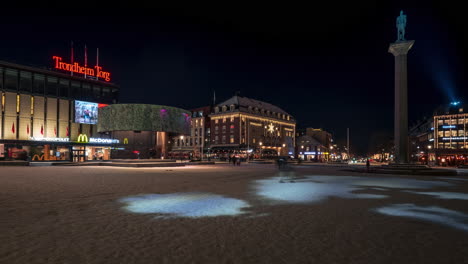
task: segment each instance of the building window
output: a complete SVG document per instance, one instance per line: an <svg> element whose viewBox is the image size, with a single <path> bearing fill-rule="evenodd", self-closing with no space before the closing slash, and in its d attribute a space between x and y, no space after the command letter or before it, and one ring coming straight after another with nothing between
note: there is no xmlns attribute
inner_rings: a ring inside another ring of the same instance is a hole
<svg viewBox="0 0 468 264"><path fill-rule="evenodd" d="M222 130L223 133L226 133L226 127L227 126L223 125Z"/></svg>
<svg viewBox="0 0 468 264"><path fill-rule="evenodd" d="M82 86L82 96L87 100L89 100L90 97L92 97L92 93L91 86L89 84L85 83L83 83Z"/></svg>
<svg viewBox="0 0 468 264"><path fill-rule="evenodd" d="M216 119L215 122L215 124L218 124L219 120L220 119Z"/></svg>
<svg viewBox="0 0 468 264"><path fill-rule="evenodd" d="M0 67L0 90L2 90L3 86L3 67Z"/></svg>
<svg viewBox="0 0 468 264"><path fill-rule="evenodd" d="M215 126L215 134L218 134L218 126Z"/></svg>
<svg viewBox="0 0 468 264"><path fill-rule="evenodd" d="M256 143L256 139L254 137L252 140L253 143Z"/></svg>
<svg viewBox="0 0 468 264"><path fill-rule="evenodd" d="M235 127L236 126L232 125L230 127L230 133L234 133L234 129Z"/></svg>
<svg viewBox="0 0 468 264"><path fill-rule="evenodd" d="M58 79L56 77L52 77L48 76L47 79L47 89L46 87L47 95L49 95L56 96L57 94Z"/></svg>
<svg viewBox="0 0 468 264"><path fill-rule="evenodd" d="M10 90L17 91L18 85L18 71L13 69L8 69L8 67L5 71L5 88L6 90Z"/></svg>
<svg viewBox="0 0 468 264"><path fill-rule="evenodd" d="M215 144L219 143L218 142L218 136L215 136Z"/></svg>
<svg viewBox="0 0 468 264"><path fill-rule="evenodd" d="M196 136L198 136L198 130L196 127L194 130L195 133L193 134Z"/></svg>
<svg viewBox="0 0 468 264"><path fill-rule="evenodd" d="M72 81L71 84L71 97L80 98L81 100L81 84L78 82Z"/></svg>
<svg viewBox="0 0 468 264"><path fill-rule="evenodd" d="M230 120L230 122L234 122L234 117L231 117Z"/></svg>
<svg viewBox="0 0 468 264"><path fill-rule="evenodd" d="M225 144L226 142L226 137L224 134L222 137L222 144Z"/></svg>
<svg viewBox="0 0 468 264"><path fill-rule="evenodd" d="M60 97L68 97L69 95L69 81L65 79L60 79L59 84L59 89Z"/></svg>
<svg viewBox="0 0 468 264"><path fill-rule="evenodd" d="M93 89L92 87L93 92L93 96L96 100L97 99L101 98L101 91L102 87L100 86L93 85Z"/></svg>
<svg viewBox="0 0 468 264"><path fill-rule="evenodd" d="M222 110L223 112L227 111L227 107L226 106L222 106Z"/></svg>
<svg viewBox="0 0 468 264"><path fill-rule="evenodd" d="M230 108L231 111L235 110L235 106L233 105L231 105Z"/></svg>
<svg viewBox="0 0 468 264"><path fill-rule="evenodd" d="M34 74L33 89L33 93L40 94L44 94L45 83L45 79L44 75L40 74Z"/></svg>
<svg viewBox="0 0 468 264"><path fill-rule="evenodd" d="M226 118L223 118L223 123L226 123Z"/></svg>
<svg viewBox="0 0 468 264"><path fill-rule="evenodd" d="M20 74L20 91L29 92L31 92L32 88L32 73L30 72L21 71Z"/></svg>
<svg viewBox="0 0 468 264"><path fill-rule="evenodd" d="M219 107L215 107L215 113L218 113L219 111Z"/></svg>
<svg viewBox="0 0 468 264"><path fill-rule="evenodd" d="M230 142L231 144L234 143L234 135L230 135Z"/></svg>

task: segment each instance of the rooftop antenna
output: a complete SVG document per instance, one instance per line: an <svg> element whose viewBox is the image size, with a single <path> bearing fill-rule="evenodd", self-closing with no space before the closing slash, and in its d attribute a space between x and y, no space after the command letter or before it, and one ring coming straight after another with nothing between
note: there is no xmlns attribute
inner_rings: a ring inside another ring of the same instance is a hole
<svg viewBox="0 0 468 264"><path fill-rule="evenodd" d="M71 62L72 66L74 62L74 54L73 41L71 41ZM73 71L70 71L71 76L73 76Z"/></svg>
<svg viewBox="0 0 468 264"><path fill-rule="evenodd" d="M99 48L97 48L96 59L96 65L98 68L99 64ZM96 80L99 80L99 78L97 74L96 75Z"/></svg>
<svg viewBox="0 0 468 264"><path fill-rule="evenodd" d="M84 67L87 68L87 48L86 43L84 48L85 54L84 53L85 58L85 63ZM84 77L86 80L86 68L85 71Z"/></svg>
<svg viewBox="0 0 468 264"><path fill-rule="evenodd" d="M213 90L213 105L216 105L216 99L215 90Z"/></svg>

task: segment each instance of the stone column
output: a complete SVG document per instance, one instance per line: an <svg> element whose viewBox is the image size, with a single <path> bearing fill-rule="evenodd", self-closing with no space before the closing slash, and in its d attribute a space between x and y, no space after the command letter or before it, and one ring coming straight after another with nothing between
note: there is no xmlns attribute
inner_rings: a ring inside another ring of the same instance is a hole
<svg viewBox="0 0 468 264"><path fill-rule="evenodd" d="M400 164L409 163L409 149L408 126L408 107L407 98L408 98L407 91L407 55L414 43L414 39L409 41L398 41L389 45L389 52L393 54L395 58L395 116L394 123L395 157L395 163Z"/></svg>

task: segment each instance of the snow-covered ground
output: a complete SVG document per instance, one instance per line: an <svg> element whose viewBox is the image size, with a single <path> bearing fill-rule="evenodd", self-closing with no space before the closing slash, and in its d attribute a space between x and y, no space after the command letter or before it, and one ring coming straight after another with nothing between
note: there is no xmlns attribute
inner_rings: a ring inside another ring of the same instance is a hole
<svg viewBox="0 0 468 264"><path fill-rule="evenodd" d="M288 174L278 172L274 165L265 164L233 166L223 165L163 168L65 167L0 167L0 259L0 263L230 263L468 263L466 248L468 244L468 178L455 177L403 176L361 174L342 171L337 167L303 166Z"/></svg>

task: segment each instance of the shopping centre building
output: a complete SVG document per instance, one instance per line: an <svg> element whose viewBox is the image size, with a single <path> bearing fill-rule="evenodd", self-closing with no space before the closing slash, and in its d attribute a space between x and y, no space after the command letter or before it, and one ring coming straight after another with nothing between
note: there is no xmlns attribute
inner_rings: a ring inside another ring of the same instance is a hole
<svg viewBox="0 0 468 264"><path fill-rule="evenodd" d="M119 141L112 138L110 133L99 133L96 126L98 119L98 108L118 102L119 87L110 82L112 76L99 65L92 68L83 67L76 63L66 63L59 57L54 56L50 63L54 69L44 69L0 61L0 88L1 96L0 135L0 159L60 160L81 161L92 159L109 159L111 148Z"/></svg>

